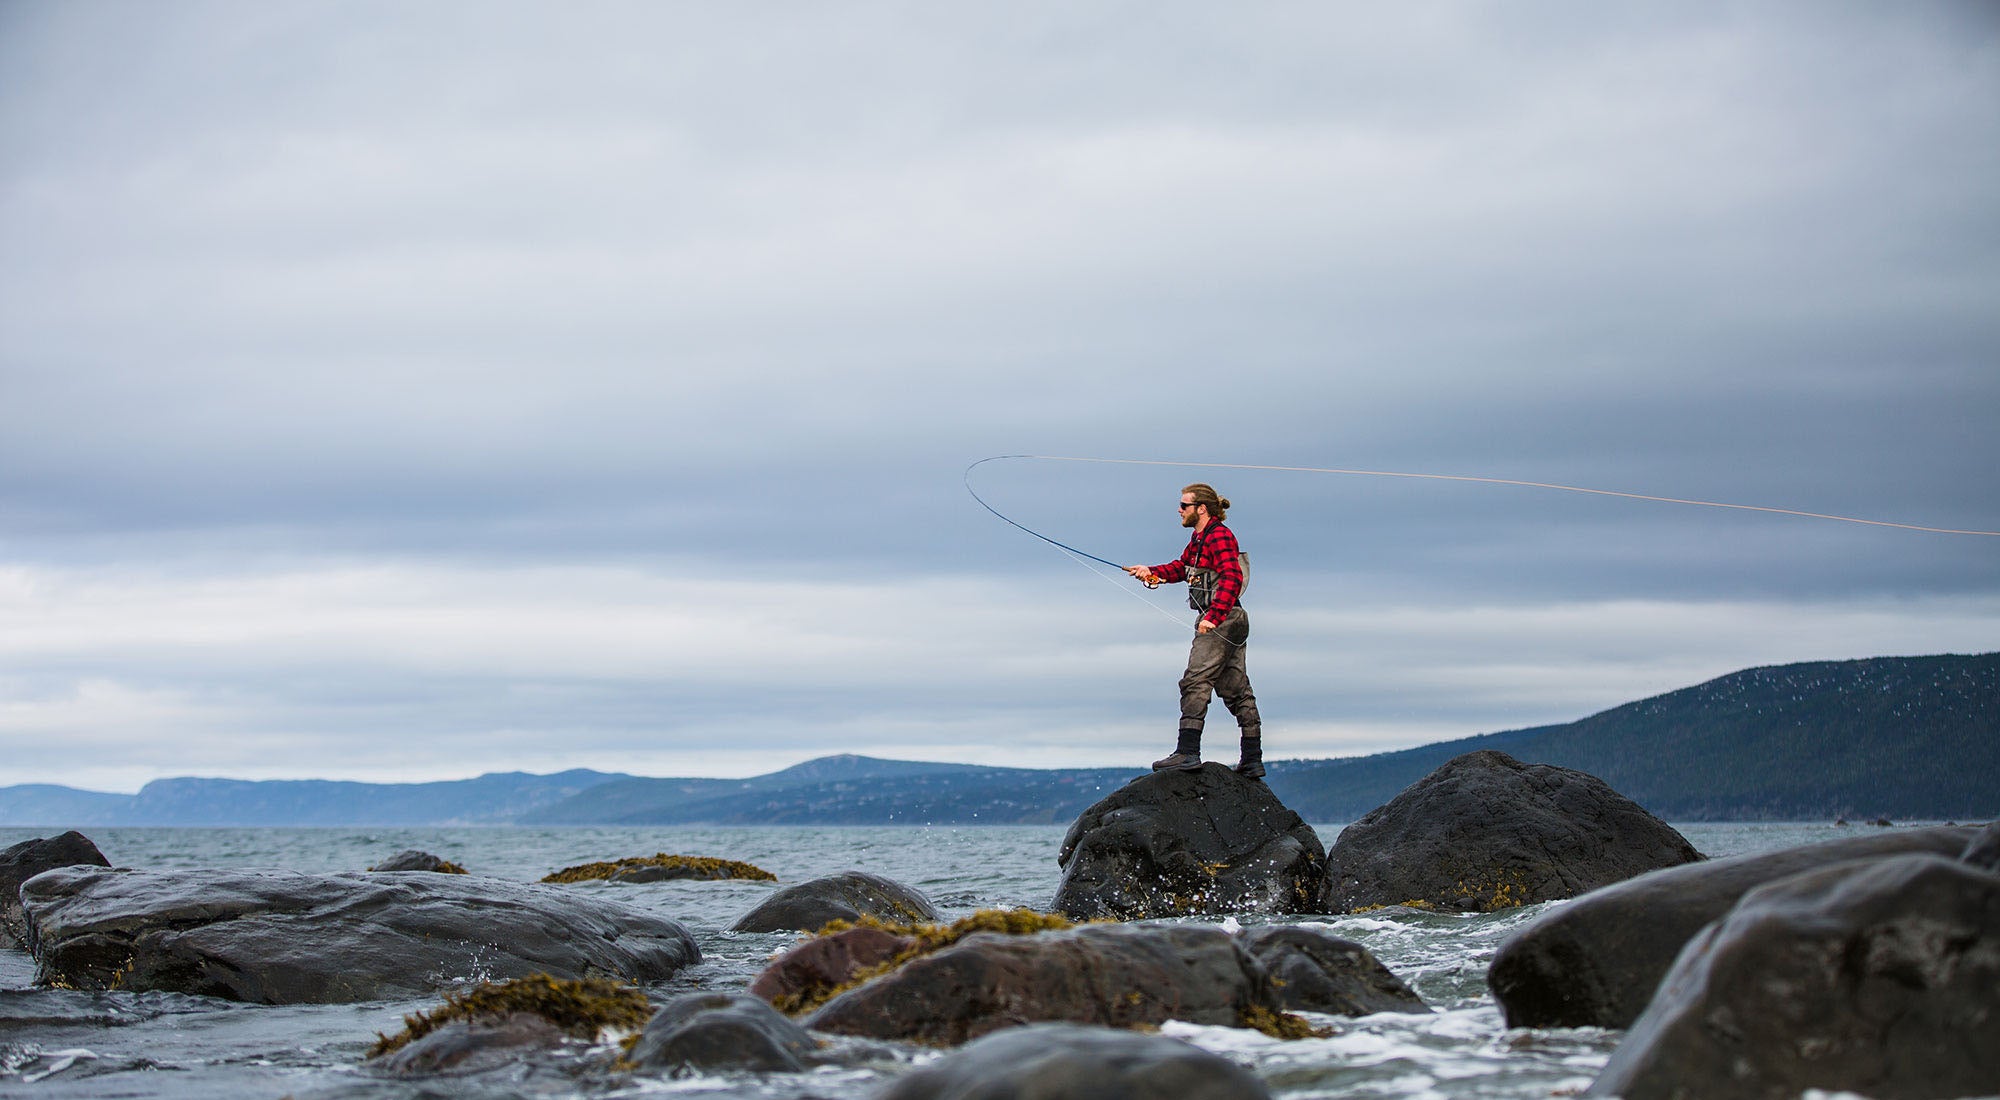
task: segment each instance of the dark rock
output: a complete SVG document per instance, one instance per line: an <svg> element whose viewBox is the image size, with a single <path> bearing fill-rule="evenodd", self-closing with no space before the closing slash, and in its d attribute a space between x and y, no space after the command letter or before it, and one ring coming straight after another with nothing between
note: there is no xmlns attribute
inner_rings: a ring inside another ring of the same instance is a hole
<svg viewBox="0 0 2000 1100"><path fill-rule="evenodd" d="M1277 987L1280 1001L1285 1009L1361 1017L1378 1012L1418 1013L1430 1010L1423 1000L1361 944L1304 928L1276 925L1245 930L1239 938L1245 948L1263 965Z"/></svg>
<svg viewBox="0 0 2000 1100"><path fill-rule="evenodd" d="M664 1006L649 1022L628 1060L642 1069L679 1073L725 1071L802 1072L819 1044L801 1028L760 998L743 994L720 993L696 993L682 996Z"/></svg>
<svg viewBox="0 0 2000 1100"><path fill-rule="evenodd" d="M882 1094L879 1100L1161 1100L1267 1100L1270 1091L1255 1075L1227 1060L1178 1039L1052 1022L1009 1029L978 1040L936 1062L906 1074Z"/></svg>
<svg viewBox="0 0 2000 1100"><path fill-rule="evenodd" d="M531 1053L559 1048L570 1041L561 1028L537 1014L522 1012L499 1017L452 1021L392 1052L367 1063L373 1071L398 1076L475 1073L515 1064Z"/></svg>
<svg viewBox="0 0 2000 1100"><path fill-rule="evenodd" d="M1065 871L1051 908L1073 919L1113 918L1128 920L1168 916L1256 912L1312 912L1325 878L1325 852L1314 830L1259 782L1237 776L1229 767L1213 761L1194 771L1165 770L1140 777L1084 811L1067 833L1057 860Z"/></svg>
<svg viewBox="0 0 2000 1100"><path fill-rule="evenodd" d="M41 873L59 867L77 865L109 867L109 862L89 839L79 832L70 831L53 838L38 838L18 843L0 852L0 948L22 947L26 934L19 889L23 883Z"/></svg>
<svg viewBox="0 0 2000 1100"><path fill-rule="evenodd" d="M1989 824L1979 831L1968 844L1960 857L1963 861L1987 871L2000 872L2000 820Z"/></svg>
<svg viewBox="0 0 2000 1100"><path fill-rule="evenodd" d="M1922 852L1955 857L1965 849L1975 830L1963 827L1915 829L1850 837L1802 847L1736 857L1658 871L1600 890L1543 914L1500 945L1487 977L1510 1027L1629 1027L1644 1009L1681 948L1704 926L1724 916L1747 891L1803 871L1861 857Z"/></svg>
<svg viewBox="0 0 2000 1100"><path fill-rule="evenodd" d="M830 1001L806 1019L810 1030L951 1046L999 1029L1036 1021L1064 1021L1127 1028L1160 1024L1170 1019L1239 1027L1250 1009L1282 1010L1268 974L1231 936L1214 926L1090 925L1069 930L1017 936L978 933L944 949L917 958Z"/></svg>
<svg viewBox="0 0 2000 1100"><path fill-rule="evenodd" d="M779 889L731 925L731 932L763 932L797 930L815 931L835 920L858 921L865 915L890 923L937 922L941 917L928 898L916 890L880 876L860 871L848 871Z"/></svg>
<svg viewBox="0 0 2000 1100"><path fill-rule="evenodd" d="M1698 861L1702 858L1678 832L1595 777L1549 764L1526 765L1498 751L1481 750L1457 756L1341 832L1328 856L1327 912L1410 903L1451 910L1490 911L1572 897L1649 871Z"/></svg>
<svg viewBox="0 0 2000 1100"><path fill-rule="evenodd" d="M562 979L601 975L639 982L663 980L701 957L692 936L676 921L561 889L474 876L354 873L319 875L280 871L130 872L70 866L41 874L22 887L30 947L36 957L38 982L84 989L167 990L259 1003L336 1003L426 995L473 978L508 979L543 973Z"/></svg>
<svg viewBox="0 0 2000 1100"><path fill-rule="evenodd" d="M1958 861L1933 855L1902 855L1840 864L1809 871L1751 891L1723 920L1705 930L1690 943L1587 1094L1637 1100L1691 1100L1712 1097L1788 1100L1809 1089L1862 1093L1877 1100L1919 1100L2000 1094L2000 1016L1993 993L2000 988L2000 877Z"/></svg>
<svg viewBox="0 0 2000 1100"><path fill-rule="evenodd" d="M801 1000L839 987L851 981L860 970L883 964L916 944L915 937L897 935L877 928L862 926L815 938L790 949L771 962L750 984L749 993L785 1010Z"/></svg>
<svg viewBox="0 0 2000 1100"><path fill-rule="evenodd" d="M458 865L442 859L436 855L412 849L399 852L382 863L368 868L374 872L426 872L456 874L467 874L466 870Z"/></svg>

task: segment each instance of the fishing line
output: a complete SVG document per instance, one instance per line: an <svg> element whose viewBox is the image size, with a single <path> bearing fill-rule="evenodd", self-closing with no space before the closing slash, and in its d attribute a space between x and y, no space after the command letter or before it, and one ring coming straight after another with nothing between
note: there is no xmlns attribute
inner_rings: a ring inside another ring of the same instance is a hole
<svg viewBox="0 0 2000 1100"><path fill-rule="evenodd" d="M2000 537L2000 531L1944 528L1766 506L1672 497L1516 479L1362 469L1086 457L1025 454L991 456L973 463L965 470L966 486L976 500L990 512L1027 533L1079 554L1084 553L1032 530L1000 513L971 489L970 471L987 462L1018 459L1069 462L1291 472L1478 483L1553 490L1661 503L1761 512L1871 526L1938 534ZM1116 567L1116 563L1088 554L1091 559Z"/></svg>

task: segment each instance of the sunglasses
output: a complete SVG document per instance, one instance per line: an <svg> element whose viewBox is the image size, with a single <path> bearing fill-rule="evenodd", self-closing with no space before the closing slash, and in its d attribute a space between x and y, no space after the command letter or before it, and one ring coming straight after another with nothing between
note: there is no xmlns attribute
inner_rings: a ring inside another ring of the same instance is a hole
<svg viewBox="0 0 2000 1100"><path fill-rule="evenodd" d="M1198 507L1198 502L1179 502L1179 509L1183 511Z"/></svg>

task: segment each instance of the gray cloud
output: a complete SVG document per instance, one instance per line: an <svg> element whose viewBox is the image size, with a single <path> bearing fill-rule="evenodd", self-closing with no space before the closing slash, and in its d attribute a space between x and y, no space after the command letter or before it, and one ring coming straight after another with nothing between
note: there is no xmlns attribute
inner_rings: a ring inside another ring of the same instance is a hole
<svg viewBox="0 0 2000 1100"><path fill-rule="evenodd" d="M819 585L1002 584L1115 649L1123 597L976 508L958 484L966 462L1016 451L1477 474L1979 529L2000 527L2000 371L2000 40L1984 5L1458 5L1407 12L1100 4L969 12L887 4L787 10L686 5L215 5L11 4L0 22L0 562L55 590L99 574L242 587L221 617L257 617L258 578L370 569L479 577L510 569L678 570L689 585L800 577ZM1605 645L1690 676L1789 656L1796 632L1698 642L1699 631L1907 610L1814 657L1981 646L1979 628L1939 607L1990 608L2000 573L1991 542L1499 487L1260 473L1015 463L981 468L981 491L1021 521L1116 560L1169 557L1178 538L1161 502L1196 475L1224 486L1256 558L1272 668L1355 661L1399 618L1499 608L1525 624L1550 607L1646 606L1624 641L1540 645L1528 670L1491 634L1424 680L1449 630L1404 653L1407 714L1280 672L1300 719L1361 745L1559 717L1671 677L1592 677ZM927 628L879 615L860 627L832 684L763 668L757 705L681 678L603 686L528 666L505 675L552 686L509 718L482 664L449 676L375 659L355 636L272 671L245 655L198 661L167 640L128 650L110 632L64 644L13 634L23 673L0 698L41 723L158 711L200 745L200 730L300 730L364 755L425 724L486 733L497 766L534 756L538 738L616 756L643 715L696 706L716 728L763 728L774 752L900 745L974 754L1010 729L1076 730L1143 725L1177 657L1140 642L1157 676L1030 694L990 684L1022 640L990 624L1000 598L962 610L967 649L914 687L867 652ZM1357 605L1369 635L1288 633L1287 624ZM1497 675L1574 688L1515 705L1479 686ZM187 767L250 770L250 756L180 754ZM817 637L782 619L768 644L787 650ZM334 699L395 698L364 721ZM1674 617L1718 604L1780 611Z"/></svg>

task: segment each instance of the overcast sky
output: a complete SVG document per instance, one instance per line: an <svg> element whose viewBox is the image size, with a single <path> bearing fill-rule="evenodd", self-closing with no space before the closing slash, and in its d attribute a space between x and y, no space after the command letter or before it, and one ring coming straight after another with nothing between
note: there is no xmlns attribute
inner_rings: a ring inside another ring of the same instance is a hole
<svg viewBox="0 0 2000 1100"><path fill-rule="evenodd" d="M1991 531L2000 515L2000 9L1990 3L890 4L116 2L0 0L0 780L124 790L170 775L420 780L583 766L651 775L752 775L832 752L1034 766L1139 765L1171 747L1190 613L995 520L965 492L967 464L1011 453L1388 470L1523 479ZM1272 757L1348 755L1573 718L1760 663L2000 649L2000 541L1465 482L1013 460L973 471L980 495L1025 525L1115 562L1165 562L1184 542L1172 505L1185 481L1213 481L1253 562L1251 664ZM1233 753L1233 728L1217 703L1208 751Z"/></svg>

